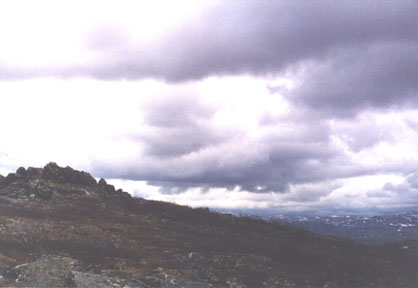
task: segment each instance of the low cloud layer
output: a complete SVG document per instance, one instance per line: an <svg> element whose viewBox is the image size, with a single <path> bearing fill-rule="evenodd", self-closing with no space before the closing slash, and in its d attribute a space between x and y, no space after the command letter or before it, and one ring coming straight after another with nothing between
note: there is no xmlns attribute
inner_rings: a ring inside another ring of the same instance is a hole
<svg viewBox="0 0 418 288"><path fill-rule="evenodd" d="M299 108L278 94L271 94L269 87L277 81L247 77L210 79L185 85L176 85L152 81L138 82L111 82L84 80L71 81L53 80L34 80L23 85L19 82L1 83L0 88L9 106L3 107L0 119L4 126L0 148L0 161L2 169L12 170L20 166L41 166L50 161L91 172L95 176L111 179L135 195L193 205L203 205L224 208L239 208L268 209L284 211L353 211L378 211L381 204L386 209L388 200L367 193L386 192L385 183L396 175L396 185L415 171L418 158L416 151L418 119L415 109L387 112L363 111L355 117L329 120ZM391 193L397 200L397 207L410 207L408 197L402 203L399 188L399 193ZM228 202L214 196L223 194ZM32 93L40 94L44 96L32 97ZM92 96L84 98L87 90ZM65 93L57 98L57 93ZM358 181L361 185L353 186Z"/></svg>
<svg viewBox="0 0 418 288"><path fill-rule="evenodd" d="M238 111L232 111L237 108L248 109L245 104L235 104L229 107L225 106L218 110L214 110L219 103L211 107L203 104L197 96L193 97L178 95L151 100L143 108L144 129L136 134L128 135L129 139L141 145L142 152L135 161L119 167L99 162L94 168L110 177L152 181L153 185L180 187L225 187L254 192L286 192L290 183L295 183L322 180L327 172L321 167L326 167L338 152L333 150L330 144L330 127L322 122L307 123L296 121L287 115L283 117L282 121L273 126L258 126L259 115L254 111L250 114L240 116ZM229 124L217 121L223 110L230 117L247 117L247 120L253 118L253 123L240 123L241 118L237 118L235 123ZM260 99L272 96L264 89L264 95L259 95ZM240 98L249 98L254 95L241 95ZM307 170L311 173L299 173Z"/></svg>

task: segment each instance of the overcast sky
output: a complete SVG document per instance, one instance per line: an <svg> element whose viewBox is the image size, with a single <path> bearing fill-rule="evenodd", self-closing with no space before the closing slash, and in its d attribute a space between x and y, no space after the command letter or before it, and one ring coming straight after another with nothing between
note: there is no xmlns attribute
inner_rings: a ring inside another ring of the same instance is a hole
<svg viewBox="0 0 418 288"><path fill-rule="evenodd" d="M117 186L139 197L169 201L187 205L229 209L254 209L276 213L365 213L398 212L418 208L418 1L412 1L121 1L13 1L0 1L0 174L4 175L22 166L43 166L49 161L89 172L96 177L104 177Z"/></svg>

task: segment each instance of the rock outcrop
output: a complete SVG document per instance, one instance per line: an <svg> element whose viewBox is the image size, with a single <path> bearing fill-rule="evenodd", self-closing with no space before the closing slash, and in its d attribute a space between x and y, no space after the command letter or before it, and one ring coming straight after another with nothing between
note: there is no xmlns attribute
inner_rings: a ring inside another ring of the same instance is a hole
<svg viewBox="0 0 418 288"><path fill-rule="evenodd" d="M138 280L121 279L116 277L111 277L101 274L87 273L80 262L80 261L67 257L48 255L44 255L32 262L21 264L12 268L5 273L10 278L15 279L15 283L19 284L22 283L26 286L31 287L111 287L129 287L148 288L149 286Z"/></svg>
<svg viewBox="0 0 418 288"><path fill-rule="evenodd" d="M95 179L88 173L75 170L69 167L60 167L55 163L48 163L44 168L37 168L29 167L27 170L21 166L15 173L8 174L0 183L0 199L14 201L31 201L50 200L53 198L69 198L73 199L92 198L107 198L128 199L132 197L127 193L120 190L116 191L113 185L108 185L103 178L97 183Z"/></svg>
<svg viewBox="0 0 418 288"><path fill-rule="evenodd" d="M61 168L55 163L51 162L44 167L42 171L42 179L62 184L81 186L88 187L93 187L97 184L95 179L88 173L81 171L77 171L69 167Z"/></svg>

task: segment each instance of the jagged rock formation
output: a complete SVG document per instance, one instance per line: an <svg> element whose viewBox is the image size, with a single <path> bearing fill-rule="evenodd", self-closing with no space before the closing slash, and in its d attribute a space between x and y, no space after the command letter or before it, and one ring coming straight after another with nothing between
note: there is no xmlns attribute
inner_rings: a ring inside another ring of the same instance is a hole
<svg viewBox="0 0 418 288"><path fill-rule="evenodd" d="M121 190L117 190L102 179L97 182L90 174L50 163L43 168L19 168L16 172L0 178L0 286L45 287L187 287L191 288L216 287L236 288L321 287L418 287L417 274L418 263L415 250L405 250L395 245L388 247L369 247L332 237L320 235L255 219L215 213L205 209L193 209L172 204L135 198Z"/></svg>
<svg viewBox="0 0 418 288"><path fill-rule="evenodd" d="M21 166L17 171L0 180L0 199L13 202L20 201L38 201L64 198L67 199L74 199L95 198L130 199L131 195L119 189L116 192L113 185L107 184L105 180L101 179L97 182L89 173L77 171L69 167L61 168L55 163L49 163L43 168L31 168L26 169Z"/></svg>

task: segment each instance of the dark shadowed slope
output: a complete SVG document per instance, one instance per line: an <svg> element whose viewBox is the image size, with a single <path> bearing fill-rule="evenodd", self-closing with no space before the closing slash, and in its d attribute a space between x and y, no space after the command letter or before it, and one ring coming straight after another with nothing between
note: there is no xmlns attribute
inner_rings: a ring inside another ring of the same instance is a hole
<svg viewBox="0 0 418 288"><path fill-rule="evenodd" d="M417 287L417 256L413 251L394 247L379 248L363 246L328 236L323 236L302 230L250 218L243 218L211 212L207 209L194 209L167 203L132 198L128 193L116 189L102 180L98 182L87 173L60 167L51 162L43 168L20 168L16 173L0 179L0 276L0 286L14 285L19 286L112 287L326 287Z"/></svg>

